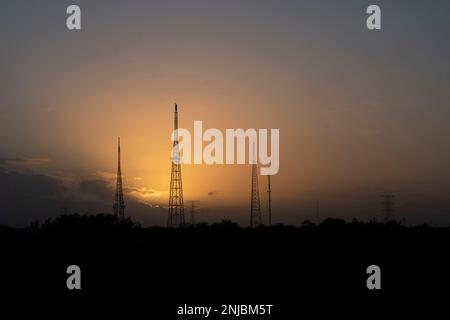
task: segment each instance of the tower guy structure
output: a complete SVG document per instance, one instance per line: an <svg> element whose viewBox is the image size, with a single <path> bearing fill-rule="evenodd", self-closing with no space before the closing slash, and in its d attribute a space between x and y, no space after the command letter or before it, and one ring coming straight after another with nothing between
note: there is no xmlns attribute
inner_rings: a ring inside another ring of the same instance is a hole
<svg viewBox="0 0 450 320"><path fill-rule="evenodd" d="M393 200L395 197L395 195L389 194L385 194L380 196L384 199L383 206L384 204L385 222L387 222L391 221L391 219L393 208Z"/></svg>
<svg viewBox="0 0 450 320"><path fill-rule="evenodd" d="M168 221L167 223L168 227L181 227L185 225L184 205L183 198L183 193L181 171L180 157L178 135L178 109L177 104L175 104L174 121L173 147L172 151L171 166L171 172L170 189L169 196L168 217Z"/></svg>
<svg viewBox="0 0 450 320"><path fill-rule="evenodd" d="M259 192L258 179L258 169L257 164L255 158L253 160L252 169L252 179L251 202L251 209L250 226L253 227L258 226L262 224L262 216L261 212ZM253 148L253 156L255 157L255 148Z"/></svg>
<svg viewBox="0 0 450 320"><path fill-rule="evenodd" d="M124 219L125 215L124 216L125 206L123 192L122 176L121 169L121 155L120 140L120 136L118 139L118 163L117 178L116 182L115 201L113 207L114 211L114 215L118 216L120 220L121 219Z"/></svg>

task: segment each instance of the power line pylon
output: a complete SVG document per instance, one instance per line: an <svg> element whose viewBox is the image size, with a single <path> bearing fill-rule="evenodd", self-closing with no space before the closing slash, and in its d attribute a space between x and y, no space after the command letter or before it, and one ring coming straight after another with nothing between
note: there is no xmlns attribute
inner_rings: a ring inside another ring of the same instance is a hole
<svg viewBox="0 0 450 320"><path fill-rule="evenodd" d="M195 215L198 214L198 210L197 212L198 207L195 205L200 201L195 200L191 200L190 203L190 220L191 225L194 225L196 223L195 220Z"/></svg>
<svg viewBox="0 0 450 320"><path fill-rule="evenodd" d="M320 221L319 208L319 200L316 200L316 225L319 225Z"/></svg>
<svg viewBox="0 0 450 320"><path fill-rule="evenodd" d="M385 222L387 222L391 221L391 217L393 210L393 200L395 197L395 195L389 194L385 194L380 196L385 199L383 203L384 207L385 218Z"/></svg>
<svg viewBox="0 0 450 320"><path fill-rule="evenodd" d="M116 184L115 201L113 207L114 211L114 215L118 216L120 220L121 219L124 219L125 215L124 214L125 207L123 191L122 177L121 168L121 157L120 136L118 139L118 164L117 177Z"/></svg>
<svg viewBox="0 0 450 320"><path fill-rule="evenodd" d="M181 227L185 225L183 194L181 173L180 154L179 150L178 131L178 111L177 104L175 104L174 121L174 127L173 144L171 164L171 176L169 198L168 219L167 223L168 227Z"/></svg>
<svg viewBox="0 0 450 320"><path fill-rule="evenodd" d="M260 205L259 189L258 182L258 176L257 169L258 171L257 163L255 159L255 148L253 148L253 154L252 175L252 179L251 202L251 213L250 226L253 227L258 226L262 224L262 217Z"/></svg>
<svg viewBox="0 0 450 320"><path fill-rule="evenodd" d="M268 175L268 191L267 189L268 195L268 223L270 227L272 224L272 212L271 207L272 203L271 196L271 175Z"/></svg>

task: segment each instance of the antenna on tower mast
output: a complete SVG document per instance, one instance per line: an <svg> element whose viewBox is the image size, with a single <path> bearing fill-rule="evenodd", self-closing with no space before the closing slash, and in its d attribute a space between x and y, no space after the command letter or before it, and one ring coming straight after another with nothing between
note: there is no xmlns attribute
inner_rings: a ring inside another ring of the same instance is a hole
<svg viewBox="0 0 450 320"><path fill-rule="evenodd" d="M270 227L272 224L272 212L271 207L272 203L271 196L271 175L268 175L268 191L267 189L268 195L268 223Z"/></svg>
<svg viewBox="0 0 450 320"><path fill-rule="evenodd" d="M253 145L253 149L252 172L252 179L251 202L251 210L250 225L251 227L258 226L262 224L262 217L260 205L259 188L258 183L257 162L256 158L255 145Z"/></svg>
<svg viewBox="0 0 450 320"><path fill-rule="evenodd" d="M113 207L114 211L114 215L116 215L120 219L124 219L125 215L124 214L125 207L123 191L122 175L121 168L121 156L120 137L118 137L118 161L117 178L116 182L115 201Z"/></svg>
<svg viewBox="0 0 450 320"><path fill-rule="evenodd" d="M181 173L180 154L179 150L178 131L178 108L175 102L174 123L174 136L172 157L171 162L171 172L170 189L169 196L168 217L168 221L167 223L168 227L181 227L185 225L185 223L183 193Z"/></svg>

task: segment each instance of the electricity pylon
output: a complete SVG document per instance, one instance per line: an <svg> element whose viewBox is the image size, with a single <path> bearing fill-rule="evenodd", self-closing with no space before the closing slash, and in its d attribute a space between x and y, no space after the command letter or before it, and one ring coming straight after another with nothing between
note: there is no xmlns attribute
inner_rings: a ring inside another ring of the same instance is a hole
<svg viewBox="0 0 450 320"><path fill-rule="evenodd" d="M190 203L190 220L191 225L194 225L196 223L195 220L195 216L198 212L197 209L199 208L195 205L200 201L195 200L191 200Z"/></svg>
<svg viewBox="0 0 450 320"><path fill-rule="evenodd" d="M393 198L395 198L395 195L389 194L385 194L380 196L386 200L383 202L385 214L385 222L387 222L391 221L391 215L393 210L392 205L393 207Z"/></svg>

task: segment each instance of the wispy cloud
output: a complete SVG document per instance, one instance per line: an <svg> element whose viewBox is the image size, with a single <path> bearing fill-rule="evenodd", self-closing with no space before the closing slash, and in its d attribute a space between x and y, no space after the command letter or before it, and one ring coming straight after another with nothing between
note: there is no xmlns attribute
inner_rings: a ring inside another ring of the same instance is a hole
<svg viewBox="0 0 450 320"><path fill-rule="evenodd" d="M128 192L128 193L133 194L139 197L144 198L158 197L162 195L162 192L154 189L144 187L138 188L140 187L128 187L124 189Z"/></svg>
<svg viewBox="0 0 450 320"><path fill-rule="evenodd" d="M112 173L103 171L102 171L95 172L95 175L102 178L106 180L112 180L116 179L116 173Z"/></svg>
<svg viewBox="0 0 450 320"><path fill-rule="evenodd" d="M30 166L47 164L51 160L48 158L37 158L17 157L13 157L11 158L0 158L0 165L2 164L7 165L11 165Z"/></svg>

